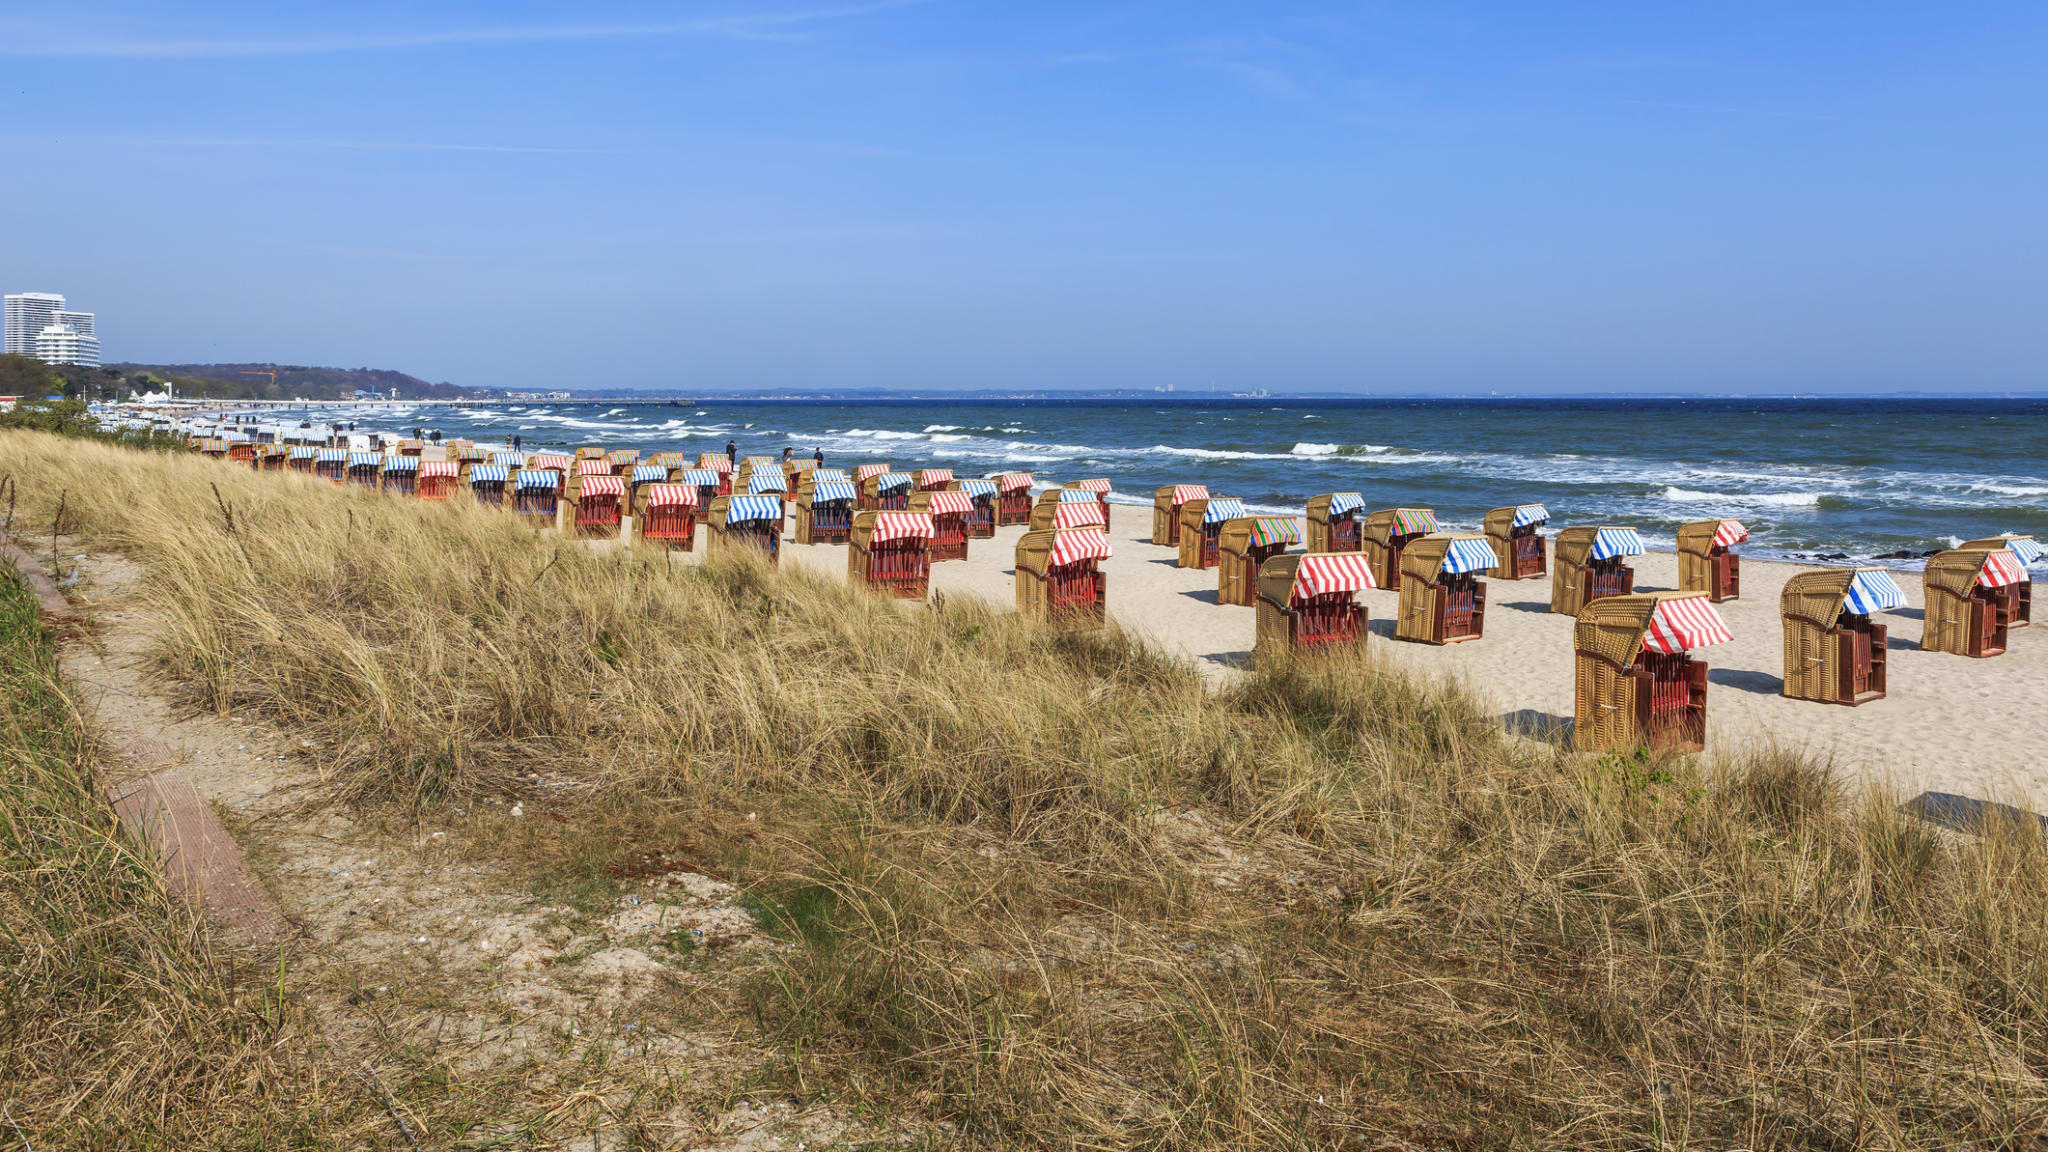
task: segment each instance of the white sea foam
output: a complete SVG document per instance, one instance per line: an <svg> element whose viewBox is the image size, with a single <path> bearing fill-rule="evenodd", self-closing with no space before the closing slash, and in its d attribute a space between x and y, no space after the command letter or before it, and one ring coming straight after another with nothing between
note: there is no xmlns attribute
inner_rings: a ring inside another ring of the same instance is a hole
<svg viewBox="0 0 2048 1152"><path fill-rule="evenodd" d="M1819 505L1821 493L1778 493L1744 494L1695 491L1667 485L1662 494L1664 499L1674 502L1696 504L1740 504L1785 507L1810 507Z"/></svg>
<svg viewBox="0 0 2048 1152"><path fill-rule="evenodd" d="M2016 485L1987 482L1979 482L1969 485L1970 491L2017 498L2027 498L2048 496L2048 486L2038 486Z"/></svg>
<svg viewBox="0 0 2048 1152"><path fill-rule="evenodd" d="M1319 443L1297 442L1291 450L1291 455L1312 457L1319 456L1334 456L1340 451L1340 445L1333 443Z"/></svg>
<svg viewBox="0 0 2048 1152"><path fill-rule="evenodd" d="M926 433L948 433L961 431L961 427L953 425L934 424L926 426L923 430Z"/></svg>

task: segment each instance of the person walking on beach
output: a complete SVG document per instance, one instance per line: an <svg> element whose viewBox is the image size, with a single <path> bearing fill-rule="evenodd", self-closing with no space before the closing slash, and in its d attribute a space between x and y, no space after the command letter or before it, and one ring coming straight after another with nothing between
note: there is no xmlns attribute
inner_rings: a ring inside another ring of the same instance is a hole
<svg viewBox="0 0 2048 1152"><path fill-rule="evenodd" d="M793 447L786 446L783 451L782 456L782 462L785 466L793 462Z"/></svg>
<svg viewBox="0 0 2048 1152"><path fill-rule="evenodd" d="M521 450L522 437L516 434L512 439L512 447L515 452Z"/></svg>
<svg viewBox="0 0 2048 1152"><path fill-rule="evenodd" d="M822 468L824 461L821 447L814 450L814 467Z"/></svg>
<svg viewBox="0 0 2048 1152"><path fill-rule="evenodd" d="M736 440L729 439L726 448L726 455L729 462L737 463Z"/></svg>

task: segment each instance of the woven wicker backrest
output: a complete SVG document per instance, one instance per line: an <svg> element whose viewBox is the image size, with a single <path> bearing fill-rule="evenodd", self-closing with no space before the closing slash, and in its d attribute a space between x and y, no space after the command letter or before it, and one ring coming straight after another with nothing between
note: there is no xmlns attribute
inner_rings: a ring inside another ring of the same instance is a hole
<svg viewBox="0 0 2048 1152"><path fill-rule="evenodd" d="M1680 552L1701 556L1709 555L1722 522L1720 518L1686 523L1679 528L1677 534L1677 545Z"/></svg>
<svg viewBox="0 0 2048 1152"><path fill-rule="evenodd" d="M1063 489L1055 489L1049 488L1039 492L1034 507L1058 504L1061 500L1060 493Z"/></svg>
<svg viewBox="0 0 2048 1152"><path fill-rule="evenodd" d="M1248 517L1226 521L1219 531L1218 546L1220 552L1241 555L1245 554L1251 546L1251 531L1254 521Z"/></svg>
<svg viewBox="0 0 2048 1152"><path fill-rule="evenodd" d="M862 511L854 514L849 535L849 541L853 546L864 549L871 547L876 525L880 513L873 511Z"/></svg>
<svg viewBox="0 0 2048 1152"><path fill-rule="evenodd" d="M722 528L727 527L731 496L718 496L713 499L707 510L707 524Z"/></svg>
<svg viewBox="0 0 2048 1152"><path fill-rule="evenodd" d="M935 492L922 490L913 490L909 495L908 499L907 510L915 512L928 512L931 499Z"/></svg>
<svg viewBox="0 0 2048 1152"><path fill-rule="evenodd" d="M1510 506L1491 510L1483 518L1483 531L1489 537L1508 537L1512 534L1513 520L1519 506Z"/></svg>
<svg viewBox="0 0 2048 1152"><path fill-rule="evenodd" d="M1554 542L1555 554L1560 564L1584 565L1600 530L1598 527L1571 527L1559 531Z"/></svg>
<svg viewBox="0 0 2048 1152"><path fill-rule="evenodd" d="M1993 551L2011 548L2013 537L1987 537L1965 541L1957 547L1961 550L1988 550ZM2032 540L2032 535L2023 535L2017 538Z"/></svg>
<svg viewBox="0 0 2048 1152"><path fill-rule="evenodd" d="M1846 594L1857 569L1827 569L1799 572L1788 578L1781 592L1781 615L1785 617L1800 617L1814 621L1824 628L1833 628L1841 613Z"/></svg>
<svg viewBox="0 0 2048 1152"><path fill-rule="evenodd" d="M1335 493L1313 496L1308 502L1306 508L1306 514L1308 521L1316 523L1328 523L1330 507L1335 497Z"/></svg>
<svg viewBox="0 0 2048 1152"><path fill-rule="evenodd" d="M1284 607L1292 604L1294 586L1304 554L1282 554L1268 559L1262 563L1258 576L1258 595Z"/></svg>
<svg viewBox="0 0 2048 1152"><path fill-rule="evenodd" d="M1595 654L1623 668L1631 666L1642 645L1643 639L1659 599L1675 595L1670 592L1607 597L1597 600L1580 610L1576 618L1574 637L1575 650Z"/></svg>
<svg viewBox="0 0 2048 1152"><path fill-rule="evenodd" d="M1031 574L1042 578L1046 572L1050 556L1058 533L1051 530L1029 531L1019 539L1015 552L1015 567L1018 572Z"/></svg>
<svg viewBox="0 0 2048 1152"><path fill-rule="evenodd" d="M1450 541L1463 534L1443 533L1432 533L1409 541L1402 552L1401 567L1404 587L1411 580L1426 584L1437 580Z"/></svg>
<svg viewBox="0 0 2048 1152"><path fill-rule="evenodd" d="M1967 597L1991 549L1974 548L1944 551L1928 559L1923 576L1923 587L1940 591L1956 597Z"/></svg>

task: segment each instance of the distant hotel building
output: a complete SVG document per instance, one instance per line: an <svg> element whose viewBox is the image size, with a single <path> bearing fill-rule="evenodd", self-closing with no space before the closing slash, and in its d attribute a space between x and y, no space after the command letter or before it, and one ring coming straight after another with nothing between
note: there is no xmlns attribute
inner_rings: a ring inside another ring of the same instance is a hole
<svg viewBox="0 0 2048 1152"><path fill-rule="evenodd" d="M0 343L0 350L7 354L35 357L47 363L99 367L100 353L93 313L67 310L65 297L60 294L30 292L4 295L4 343Z"/></svg>

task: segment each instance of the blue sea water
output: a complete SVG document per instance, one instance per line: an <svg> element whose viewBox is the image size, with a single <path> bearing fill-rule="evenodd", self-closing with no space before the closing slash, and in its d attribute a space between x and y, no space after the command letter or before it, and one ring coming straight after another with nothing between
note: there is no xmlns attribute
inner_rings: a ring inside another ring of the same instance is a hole
<svg viewBox="0 0 2048 1152"><path fill-rule="evenodd" d="M1476 528L1487 509L1516 502L1547 504L1553 525L1630 524L1667 546L1681 522L1719 516L1739 518L1753 533L1749 554L1848 562L1946 547L1963 538L2014 531L2048 537L2048 401L1961 399L1459 400L1360 400L1188 402L1027 401L723 402L685 407L567 403L385 404L322 410L314 420L355 420L359 430L399 432L421 427L486 443L521 436L527 449L596 446L717 452L733 439L742 454L823 451L830 465L952 466L961 477L1024 469L1045 482L1107 476L1119 501L1147 505L1159 485L1199 482L1263 510L1299 512L1309 497L1331 491L1361 491L1368 507L1432 507L1447 526Z"/></svg>

